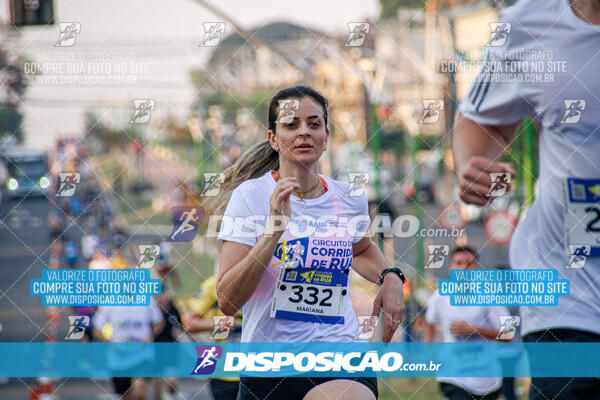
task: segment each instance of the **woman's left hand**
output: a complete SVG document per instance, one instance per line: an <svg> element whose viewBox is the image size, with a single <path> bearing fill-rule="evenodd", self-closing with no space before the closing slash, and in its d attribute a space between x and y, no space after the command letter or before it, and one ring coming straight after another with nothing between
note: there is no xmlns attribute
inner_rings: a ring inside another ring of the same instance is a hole
<svg viewBox="0 0 600 400"><path fill-rule="evenodd" d="M384 281L377 294L374 303L372 315L378 317L382 308L383 310L384 318L383 341L390 342L403 317L405 307L404 303L403 284L400 278L396 274L390 273L385 276Z"/></svg>

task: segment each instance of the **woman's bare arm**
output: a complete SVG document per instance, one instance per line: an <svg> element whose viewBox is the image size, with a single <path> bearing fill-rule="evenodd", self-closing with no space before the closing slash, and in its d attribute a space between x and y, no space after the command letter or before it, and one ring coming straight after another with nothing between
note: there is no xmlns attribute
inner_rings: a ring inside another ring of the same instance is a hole
<svg viewBox="0 0 600 400"><path fill-rule="evenodd" d="M232 316L236 314L252 295L258 286L266 269L270 263L281 234L273 236L263 236L254 247L230 241L225 241L221 250L220 263L220 270L217 287L217 294L219 307L224 314Z"/></svg>
<svg viewBox="0 0 600 400"><path fill-rule="evenodd" d="M224 314L234 316L250 298L260 283L263 275L270 262L280 238L284 231L291 215L291 209L290 196L293 191L299 188L296 178L284 178L279 180L270 198L270 211L269 226L267 226L264 234L253 247L246 245L225 240L221 250L219 274L217 284L217 295L219 307Z"/></svg>
<svg viewBox="0 0 600 400"><path fill-rule="evenodd" d="M403 283L396 273L388 273L385 277L383 283L378 292L374 301L372 315L378 317L383 308L384 321L383 342L389 342L402 319L404 311L403 287ZM368 237L363 237L359 242L353 245L353 251L354 255L352 264L352 268L363 277L372 282L378 283L380 272L389 267L389 264L380 250Z"/></svg>

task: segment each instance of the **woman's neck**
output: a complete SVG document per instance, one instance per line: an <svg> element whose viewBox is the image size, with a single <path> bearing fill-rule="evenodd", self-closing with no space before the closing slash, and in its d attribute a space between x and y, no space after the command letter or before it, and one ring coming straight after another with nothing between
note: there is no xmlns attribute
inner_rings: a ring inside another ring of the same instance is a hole
<svg viewBox="0 0 600 400"><path fill-rule="evenodd" d="M310 198L320 193L318 184L320 181L316 163L315 165L306 167L301 165L293 164L289 164L280 164L279 170L279 177L282 178L295 177L300 185L299 191L304 192L308 191L313 188L316 188L311 193L307 193L305 197Z"/></svg>
<svg viewBox="0 0 600 400"><path fill-rule="evenodd" d="M596 25L600 25L600 0L569 0L570 5L575 15L585 22L589 24Z"/></svg>

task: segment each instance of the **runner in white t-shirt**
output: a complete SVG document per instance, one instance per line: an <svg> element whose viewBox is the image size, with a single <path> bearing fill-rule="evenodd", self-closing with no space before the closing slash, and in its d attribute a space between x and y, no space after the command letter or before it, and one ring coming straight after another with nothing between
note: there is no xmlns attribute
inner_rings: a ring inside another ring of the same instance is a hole
<svg viewBox="0 0 600 400"><path fill-rule="evenodd" d="M511 315L506 307L498 306L451 306L449 296L441 296L436 291L429 300L425 317L426 323L425 342L432 342L436 330L441 331L443 342L484 342L495 341L500 331L500 316ZM502 383L502 377L437 377L442 391L448 400L494 400L499 396ZM456 247L451 254L451 264L450 269L478 269L478 257L476 252L472 247ZM491 360L482 360L483 366L488 367ZM472 358L478 354L468 354L467 357L471 359L470 364L473 364ZM501 374L501 366L497 365L499 374Z"/></svg>
<svg viewBox="0 0 600 400"><path fill-rule="evenodd" d="M349 298L348 276L351 268L370 281L378 283L383 272L383 282L374 302L373 314L378 316L382 308L384 313L384 341L389 342L402 318L403 309L402 272L387 269L388 263L379 249L364 233L369 225L366 195L353 197L348 184L336 181L318 173L319 159L326 149L329 132L327 125L327 100L312 88L296 86L280 90L270 102L268 140L251 148L226 172L217 203L228 200L222 197L231 194L224 215L219 240L223 244L217 290L219 307L226 315L235 315L243 305L242 341L275 342L354 341L358 331L358 323ZM377 378L242 378L240 383L241 399L252 398L321 399L330 396L340 399L371 399L377 397Z"/></svg>
<svg viewBox="0 0 600 400"><path fill-rule="evenodd" d="M164 319L161 310L152 297L149 306L103 306L99 307L93 318L93 330L96 340L122 343L109 348L107 355L107 365L114 371L118 371L122 376L128 369L132 369L147 361L151 361L154 357L153 351L137 347L134 342L153 342L155 334L159 333L164 325ZM112 377L115 392L125 399L136 398L145 398L145 384L143 378L120 377Z"/></svg>
<svg viewBox="0 0 600 400"><path fill-rule="evenodd" d="M600 53L600 0L522 0L502 11L498 17L510 29L503 44L499 41L487 48L487 57L481 73L460 107L461 116L455 126L453 144L456 167L461 187L461 198L468 203L483 205L489 200L487 196L491 184L490 173L515 173L515 166L499 161L501 154L511 142L521 121L528 116L540 122L541 129L539 135L539 193L524 220L519 223L513 235L510 248L511 268L556 269L561 279L569 279L570 294L559 298L559 305L552 307L521 307L523 341L600 341L600 152ZM600 382L596 379L534 378L530 397L536 399L583 399L600 393Z"/></svg>

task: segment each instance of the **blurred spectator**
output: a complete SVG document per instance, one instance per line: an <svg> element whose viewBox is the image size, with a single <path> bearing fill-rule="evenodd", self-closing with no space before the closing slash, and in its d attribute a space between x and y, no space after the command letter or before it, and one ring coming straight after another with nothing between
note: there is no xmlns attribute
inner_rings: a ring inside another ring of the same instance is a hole
<svg viewBox="0 0 600 400"><path fill-rule="evenodd" d="M188 332L206 332L213 333L215 330L214 316L225 316L218 307L216 290L217 274L214 274L204 281L201 287L199 300L194 310L184 315L182 319L184 328ZM210 388L214 400L236 400L239 386L239 378L210 378ZM227 339L220 339L214 341L239 341L241 329L241 315L237 315L234 326L228 326L229 332Z"/></svg>
<svg viewBox="0 0 600 400"><path fill-rule="evenodd" d="M180 315L178 310L175 306L168 291L163 289L161 295L155 298L162 312L163 318L165 322L162 330L154 336L154 342L175 342L182 332L181 329L182 325ZM165 399L169 400L176 395L178 382L177 378L172 377L166 378L155 378L154 383L155 395L157 399ZM176 365L177 361L177 353L170 353L173 359L165 360L166 367ZM163 379L167 384L167 392L162 394L162 385Z"/></svg>
<svg viewBox="0 0 600 400"><path fill-rule="evenodd" d="M114 248L112 256L110 261L112 269L119 269L128 268L130 264L122 253L127 242L127 238L124 231L120 228L117 227L112 237L113 241Z"/></svg>
<svg viewBox="0 0 600 400"><path fill-rule="evenodd" d="M94 254L92 258L89 263L89 269L110 269L111 265L109 260L104 251L99 245L95 249Z"/></svg>
<svg viewBox="0 0 600 400"><path fill-rule="evenodd" d="M62 241L60 239L50 244L52 245L51 246L49 261L49 267L57 269L60 265L60 257L63 251Z"/></svg>
<svg viewBox="0 0 600 400"><path fill-rule="evenodd" d="M420 342L424 340L426 325L426 323L423 310L417 310L417 315L414 319L414 322L412 326L412 336L408 341Z"/></svg>
<svg viewBox="0 0 600 400"><path fill-rule="evenodd" d="M162 314L153 298L149 306L121 306L99 307L94 317L93 324L93 335L97 340L109 342L128 342L127 344L121 343L115 351L108 351L107 356L107 362L114 374L125 375L136 367L154 359L154 353L141 350L130 342L152 342L155 335L163 329L164 322ZM126 400L145 400L145 383L144 378L112 377L113 382L116 393Z"/></svg>
<svg viewBox="0 0 600 400"><path fill-rule="evenodd" d="M62 231L62 227L61 222L57 215L54 213L50 213L48 218L48 222L50 231L50 240L52 244L56 239L60 240L60 236Z"/></svg>
<svg viewBox="0 0 600 400"><path fill-rule="evenodd" d="M497 340L500 330L500 323L499 316L510 314L504 306L451 306L450 301L450 296L440 296L436 291L430 299L425 317L427 324L425 330L425 342L432 342L436 326L442 331L444 342L485 342ZM496 400L501 393L502 377L460 377L438 377L437 379L440 383L440 388L447 400ZM451 254L451 262L450 269L478 269L478 256L476 250L467 246L454 248ZM469 360L465 360L466 365L473 362L473 354Z"/></svg>
<svg viewBox="0 0 600 400"><path fill-rule="evenodd" d="M516 381L515 377L505 376L503 379L502 392L506 400L517 400L515 389L515 385ZM513 353L502 359L504 373L510 368L515 366L521 355L520 351ZM516 328L514 336L511 340L513 342L521 342L520 324L514 328ZM519 306L509 306L508 309L510 315L520 317ZM510 269L510 266L504 265L496 266L497 269Z"/></svg>
<svg viewBox="0 0 600 400"><path fill-rule="evenodd" d="M116 227L114 231L113 238L113 245L118 248L122 248L127 242L127 236L124 230L120 227Z"/></svg>
<svg viewBox="0 0 600 400"><path fill-rule="evenodd" d="M175 288L181 287L181 283L178 275L176 271L172 266L171 253L171 248L169 242L164 242L158 241L154 243L160 245L158 272L160 279L165 280L169 278Z"/></svg>
<svg viewBox="0 0 600 400"><path fill-rule="evenodd" d="M128 268L130 263L127 260L123 255L122 250L119 246L118 248L117 248L113 251L113 255L110 259L110 267L113 269L121 269Z"/></svg>
<svg viewBox="0 0 600 400"><path fill-rule="evenodd" d="M106 228L98 228L97 233L99 246L103 248L104 249L110 249L111 245L111 241L109 237L108 229ZM104 253L107 254L107 252Z"/></svg>
<svg viewBox="0 0 600 400"><path fill-rule="evenodd" d="M160 249L159 255L159 259L161 263L161 265L171 265L171 247L169 243L161 241L157 241L155 244L159 245Z"/></svg>
<svg viewBox="0 0 600 400"><path fill-rule="evenodd" d="M81 201L80 200L78 196L74 195L70 197L69 198L69 214L73 216L77 216L81 215L82 211Z"/></svg>
<svg viewBox="0 0 600 400"><path fill-rule="evenodd" d="M7 180L9 175L7 167L5 166L3 162L0 162L0 185L4 186L6 181ZM1 194L1 190L0 192Z"/></svg>
<svg viewBox="0 0 600 400"><path fill-rule="evenodd" d="M92 258L94 254L96 248L99 244L99 240L97 235L87 232L82 236L81 241L82 255L85 260L86 264L88 264Z"/></svg>
<svg viewBox="0 0 600 400"><path fill-rule="evenodd" d="M64 242L64 252L66 261L69 268L75 268L77 264L79 257L78 250L78 246L76 242L69 236L65 235Z"/></svg>

